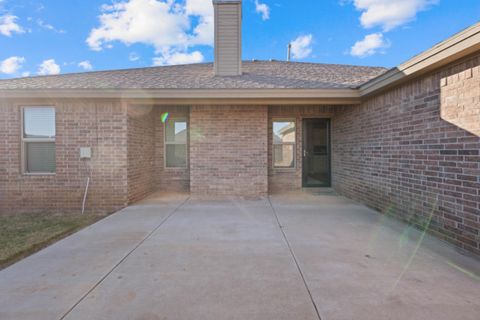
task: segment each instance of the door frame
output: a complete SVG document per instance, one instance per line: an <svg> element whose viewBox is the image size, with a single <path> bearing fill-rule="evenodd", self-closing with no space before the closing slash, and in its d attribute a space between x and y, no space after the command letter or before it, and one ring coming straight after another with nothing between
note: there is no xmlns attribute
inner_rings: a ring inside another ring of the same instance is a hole
<svg viewBox="0 0 480 320"><path fill-rule="evenodd" d="M302 149L301 147L302 152L301 157L302 155L302 188L331 188L332 184L332 165L331 160L332 162L331 147L331 118L319 117L315 118L303 118L302 121ZM328 185L307 185L306 180L306 167L307 169L306 162L306 141L307 127L307 123L313 120L325 120L327 124L327 140L328 148L327 146L328 160Z"/></svg>

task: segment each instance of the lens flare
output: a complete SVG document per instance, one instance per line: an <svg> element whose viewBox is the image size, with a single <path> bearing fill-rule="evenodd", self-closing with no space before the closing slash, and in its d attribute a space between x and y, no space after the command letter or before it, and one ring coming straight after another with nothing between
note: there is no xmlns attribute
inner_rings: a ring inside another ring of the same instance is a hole
<svg viewBox="0 0 480 320"><path fill-rule="evenodd" d="M379 216L379 220L375 224L368 241L366 244L366 250L367 252L373 250L373 248L376 244L382 230L382 229L388 220L389 219L394 216L395 209L394 205L390 205L384 212L384 213Z"/></svg>
<svg viewBox="0 0 480 320"><path fill-rule="evenodd" d="M161 117L161 121L164 123L168 120L169 114L170 113L166 112L162 114Z"/></svg>
<svg viewBox="0 0 480 320"><path fill-rule="evenodd" d="M414 228L413 226L409 226L405 228L400 237L398 241L398 246L399 248L403 248L408 244L410 237L409 238L410 232L414 230Z"/></svg>
<svg viewBox="0 0 480 320"><path fill-rule="evenodd" d="M395 282L393 286L390 291L390 293L394 291L409 269L422 245L432 221L434 214L435 210L438 204L438 195L436 200L432 207L430 212L426 219L422 225L417 227L421 227L421 233L419 238L414 249L397 280Z"/></svg>
<svg viewBox="0 0 480 320"><path fill-rule="evenodd" d="M202 130L203 129L196 128L192 128L191 131L190 135L190 139L195 142L197 142L204 141L206 137L205 136Z"/></svg>
<svg viewBox="0 0 480 320"><path fill-rule="evenodd" d="M447 264L451 267L461 272L467 276L477 281L480 281L480 276L476 274L473 272L461 267L454 263L450 261L446 261Z"/></svg>

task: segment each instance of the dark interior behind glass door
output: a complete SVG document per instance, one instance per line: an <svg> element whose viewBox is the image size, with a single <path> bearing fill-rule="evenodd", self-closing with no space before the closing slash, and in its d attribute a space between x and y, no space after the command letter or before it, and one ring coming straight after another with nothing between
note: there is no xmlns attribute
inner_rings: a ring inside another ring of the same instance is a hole
<svg viewBox="0 0 480 320"><path fill-rule="evenodd" d="M331 185L330 133L330 119L303 119L303 187L330 187Z"/></svg>

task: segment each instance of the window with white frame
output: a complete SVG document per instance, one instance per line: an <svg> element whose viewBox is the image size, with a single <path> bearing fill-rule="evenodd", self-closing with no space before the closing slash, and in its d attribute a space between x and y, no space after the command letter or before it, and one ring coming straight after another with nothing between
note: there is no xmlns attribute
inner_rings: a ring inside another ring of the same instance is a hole
<svg viewBox="0 0 480 320"><path fill-rule="evenodd" d="M273 168L295 168L296 132L296 126L294 120L274 120L273 123Z"/></svg>
<svg viewBox="0 0 480 320"><path fill-rule="evenodd" d="M169 118L165 123L165 168L187 168L187 150L188 128L188 124L186 118Z"/></svg>
<svg viewBox="0 0 480 320"><path fill-rule="evenodd" d="M23 114L22 146L23 150L23 169L24 173L55 173L56 169L55 150L55 138L56 134L55 119L55 108L51 107L23 107Z"/></svg>

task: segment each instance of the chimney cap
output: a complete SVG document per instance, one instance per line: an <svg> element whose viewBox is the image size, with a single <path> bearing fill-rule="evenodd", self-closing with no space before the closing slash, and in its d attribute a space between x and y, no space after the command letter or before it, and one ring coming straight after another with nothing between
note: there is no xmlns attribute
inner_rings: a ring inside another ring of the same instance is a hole
<svg viewBox="0 0 480 320"><path fill-rule="evenodd" d="M216 4L233 3L240 3L243 1L241 0L213 0L213 4L216 5Z"/></svg>

